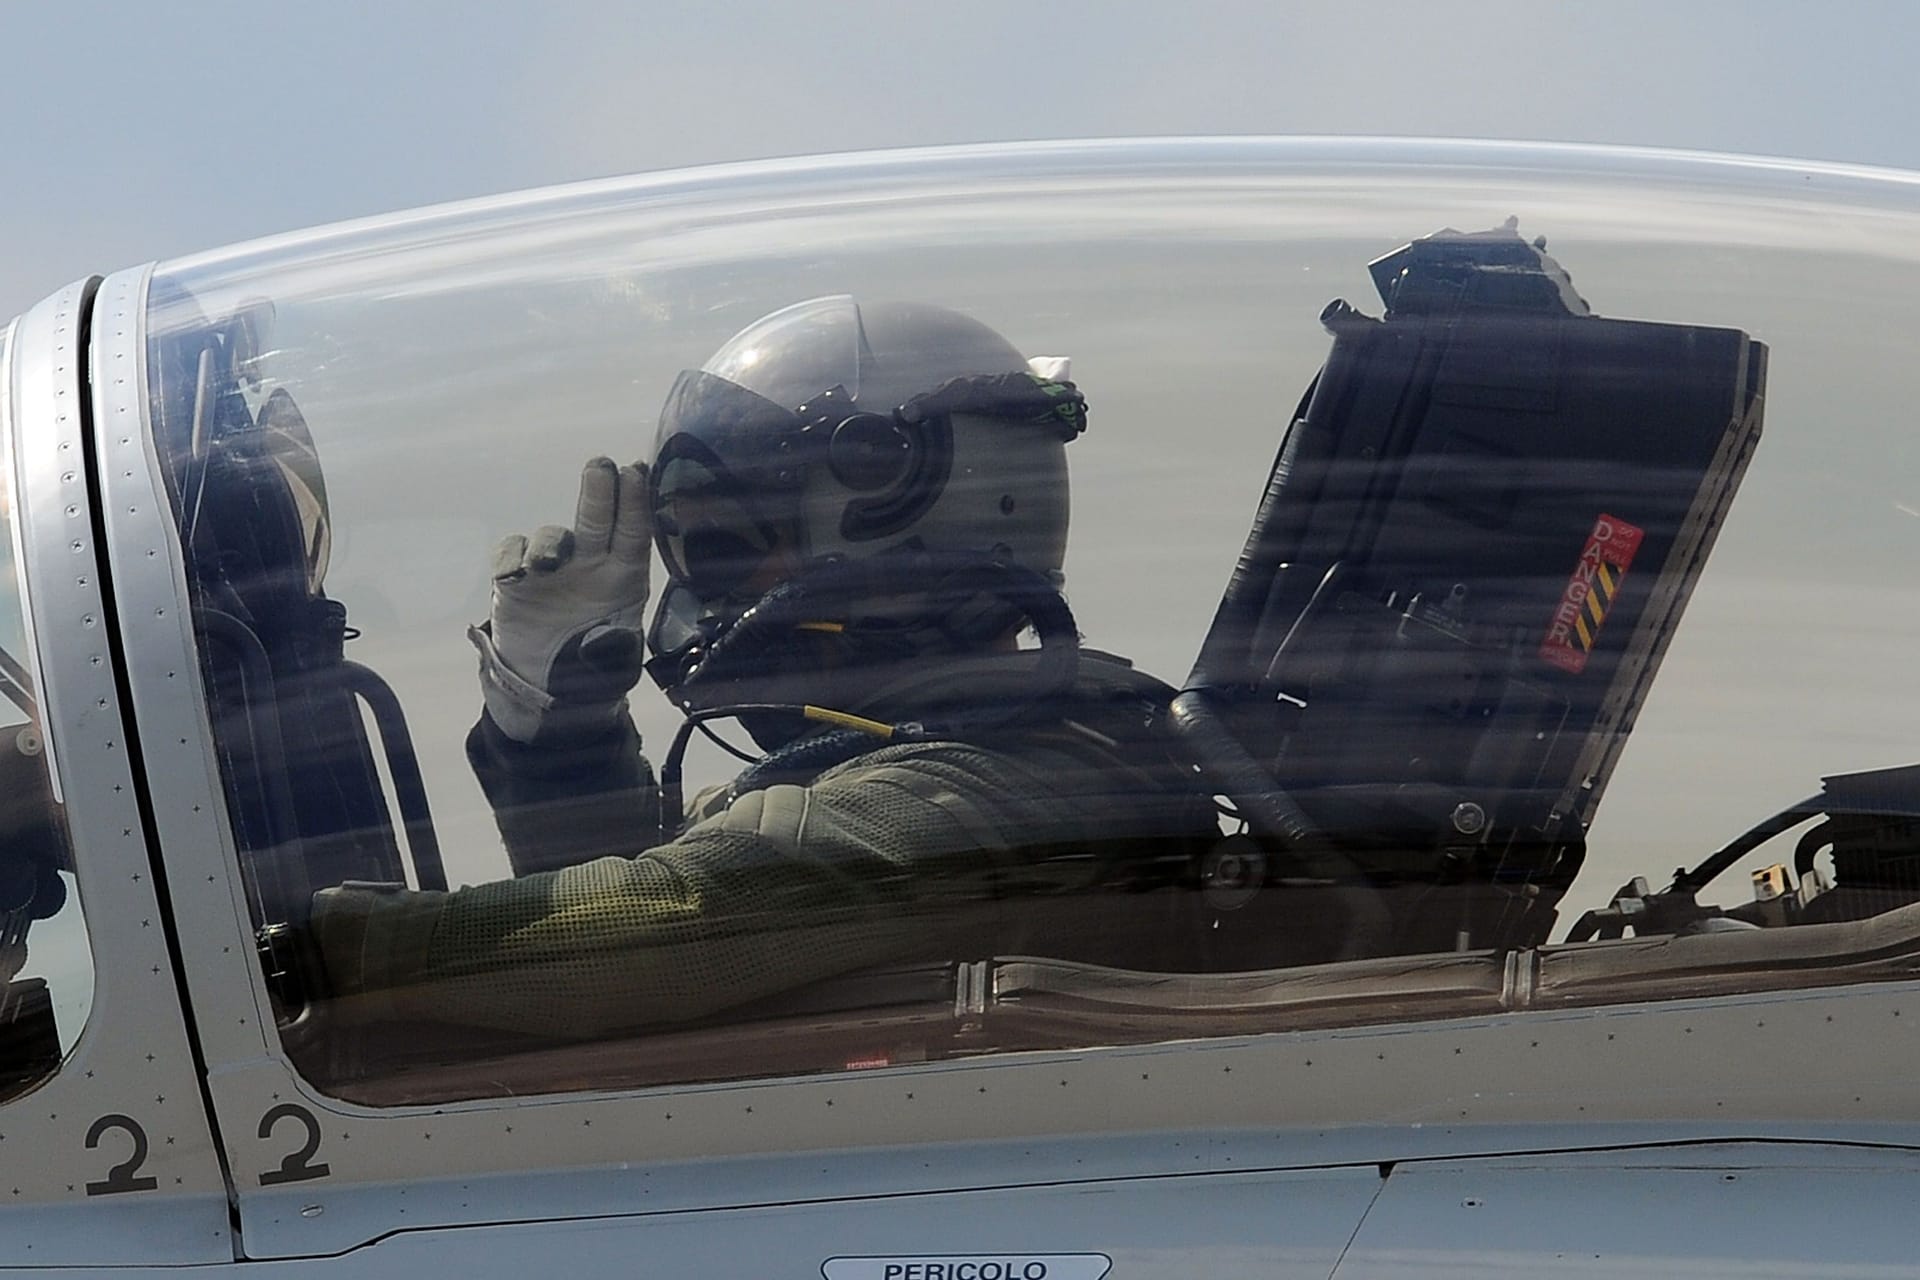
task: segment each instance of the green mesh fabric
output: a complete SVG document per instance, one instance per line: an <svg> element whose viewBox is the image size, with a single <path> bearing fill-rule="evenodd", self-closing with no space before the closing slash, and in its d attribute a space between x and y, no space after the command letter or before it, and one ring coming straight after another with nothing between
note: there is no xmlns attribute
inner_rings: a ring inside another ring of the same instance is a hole
<svg viewBox="0 0 1920 1280"><path fill-rule="evenodd" d="M751 794L667 844L632 858L605 858L568 869L434 895L335 890L318 895L315 927L335 992L373 996L384 1016L458 1023L546 1035L583 1036L701 1016L827 977L881 964L990 956L1020 942L1007 904L1040 891L1072 890L1060 877L1094 874L1100 849L1133 842L1179 822L1167 786L1066 735L997 749L943 742L890 746L832 770L807 787L779 786ZM1081 848L1095 857L1034 859L1037 848L1054 854Z"/></svg>

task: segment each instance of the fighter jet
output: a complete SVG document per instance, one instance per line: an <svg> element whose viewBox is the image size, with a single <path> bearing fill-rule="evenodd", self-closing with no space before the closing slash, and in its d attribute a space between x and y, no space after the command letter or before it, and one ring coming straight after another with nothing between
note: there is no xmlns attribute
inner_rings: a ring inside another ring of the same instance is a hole
<svg viewBox="0 0 1920 1280"><path fill-rule="evenodd" d="M1093 1280L1176 1275L1906 1275L1920 1272L1920 1088L1906 1058L1920 1021L1920 773L1910 639L1920 628L1920 450L1912 413L1920 204L1913 175L1776 160L1505 143L1233 139L991 146L723 166L562 187L320 228L77 280L5 327L0 385L0 1267L15 1275L682 1274L872 1280Z"/></svg>

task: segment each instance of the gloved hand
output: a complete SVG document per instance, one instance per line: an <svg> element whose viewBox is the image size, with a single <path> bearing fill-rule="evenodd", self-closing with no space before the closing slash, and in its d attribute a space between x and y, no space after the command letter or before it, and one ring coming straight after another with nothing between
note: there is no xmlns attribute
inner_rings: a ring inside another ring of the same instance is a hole
<svg viewBox="0 0 1920 1280"><path fill-rule="evenodd" d="M481 681L486 707L496 726L522 743L574 741L614 727L626 713L625 695L639 679L644 658L643 615L649 592L651 525L646 467L640 463L617 468L609 458L597 457L583 467L575 527L543 526L530 537L514 535L504 539L494 553L492 607L488 625L467 632L481 655Z"/></svg>

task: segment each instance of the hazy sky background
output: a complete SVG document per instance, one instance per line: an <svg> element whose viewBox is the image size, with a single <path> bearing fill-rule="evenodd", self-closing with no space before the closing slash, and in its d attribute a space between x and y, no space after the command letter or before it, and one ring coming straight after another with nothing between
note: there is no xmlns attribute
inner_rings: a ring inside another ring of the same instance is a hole
<svg viewBox="0 0 1920 1280"><path fill-rule="evenodd" d="M541 184L704 162L861 148L1048 137L1208 133L1390 133L1648 144L1920 167L1920 94L1909 61L1920 36L1920 4L1632 0L1580 6L1531 0L1293 0L1143 5L986 0L944 5L858 1L747 4L547 0L536 7L432 2L150 4L5 2L0 102L11 127L0 165L6 252L0 255L0 316L13 314L77 276L306 225Z"/></svg>

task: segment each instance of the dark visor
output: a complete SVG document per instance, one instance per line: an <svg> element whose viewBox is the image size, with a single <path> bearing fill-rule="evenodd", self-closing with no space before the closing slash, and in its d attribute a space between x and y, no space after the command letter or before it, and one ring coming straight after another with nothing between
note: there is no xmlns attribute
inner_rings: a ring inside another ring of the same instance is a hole
<svg viewBox="0 0 1920 1280"><path fill-rule="evenodd" d="M797 506L805 472L802 454L803 424L795 414L727 380L705 372L688 371L678 378L663 409L658 449L651 473L655 539L671 576L703 599L717 601L738 593L777 546L792 546L798 531Z"/></svg>
<svg viewBox="0 0 1920 1280"><path fill-rule="evenodd" d="M725 378L697 369L680 373L663 407L657 440L663 452L688 439L700 443L725 474L756 490L798 489L803 481L803 422L797 414Z"/></svg>

